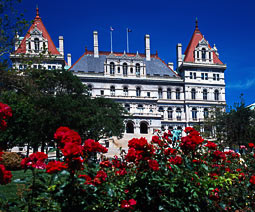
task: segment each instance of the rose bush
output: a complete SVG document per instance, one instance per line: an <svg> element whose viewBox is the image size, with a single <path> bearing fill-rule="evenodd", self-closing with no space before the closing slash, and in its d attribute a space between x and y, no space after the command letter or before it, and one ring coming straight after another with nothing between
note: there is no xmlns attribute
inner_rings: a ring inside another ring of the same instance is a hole
<svg viewBox="0 0 255 212"><path fill-rule="evenodd" d="M217 143L204 140L197 131L190 127L185 128L186 135L172 145L171 132L160 133L158 130L150 142L143 138L133 138L128 143L129 148L127 154L123 150L120 156L109 159L105 159L98 163L91 162L91 158L96 154L103 154L107 152L106 148L96 141L89 139L83 142L78 134L67 127L61 127L55 132L55 137L62 160L46 162L48 156L43 153L34 153L22 161L22 167L33 172L29 189L25 197L14 202L6 204L4 209L8 211L11 207L31 211L142 211L255 211L255 163L254 144L250 142L246 155L241 155L232 151L224 151ZM9 182L8 172L2 181Z"/></svg>

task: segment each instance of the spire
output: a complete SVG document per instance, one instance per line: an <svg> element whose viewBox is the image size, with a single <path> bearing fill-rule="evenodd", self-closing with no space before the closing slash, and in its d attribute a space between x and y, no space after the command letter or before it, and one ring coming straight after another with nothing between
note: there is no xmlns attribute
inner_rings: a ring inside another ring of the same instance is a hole
<svg viewBox="0 0 255 212"><path fill-rule="evenodd" d="M198 20L196 16L195 26L195 30L199 30L198 27Z"/></svg>
<svg viewBox="0 0 255 212"><path fill-rule="evenodd" d="M40 18L39 13L39 9L37 4L36 9L36 18Z"/></svg>

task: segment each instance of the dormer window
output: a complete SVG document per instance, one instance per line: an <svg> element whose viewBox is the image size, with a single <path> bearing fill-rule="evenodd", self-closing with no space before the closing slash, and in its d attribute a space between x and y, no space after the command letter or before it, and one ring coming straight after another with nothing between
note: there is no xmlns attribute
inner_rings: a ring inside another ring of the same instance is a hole
<svg viewBox="0 0 255 212"><path fill-rule="evenodd" d="M202 60L205 61L206 59L206 49L204 48L202 48Z"/></svg>
<svg viewBox="0 0 255 212"><path fill-rule="evenodd" d="M36 38L34 39L35 51L36 52L38 53L40 48L39 47L39 40L40 39Z"/></svg>
<svg viewBox="0 0 255 212"><path fill-rule="evenodd" d="M115 73L115 66L113 62L111 62L110 65L110 75L114 75Z"/></svg>
<svg viewBox="0 0 255 212"><path fill-rule="evenodd" d="M140 77L140 64L137 63L136 66L136 76Z"/></svg>
<svg viewBox="0 0 255 212"><path fill-rule="evenodd" d="M128 66L127 68L127 63L123 63L123 75L126 76L127 76L127 70Z"/></svg>
<svg viewBox="0 0 255 212"><path fill-rule="evenodd" d="M28 49L31 50L31 42L28 42Z"/></svg>

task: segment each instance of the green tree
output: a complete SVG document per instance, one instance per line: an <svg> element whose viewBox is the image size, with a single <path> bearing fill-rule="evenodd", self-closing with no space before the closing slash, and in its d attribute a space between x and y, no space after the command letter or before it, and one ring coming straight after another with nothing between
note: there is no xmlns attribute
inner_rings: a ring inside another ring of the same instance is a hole
<svg viewBox="0 0 255 212"><path fill-rule="evenodd" d="M16 132L12 138L13 145L19 145L30 144L36 151L39 145L43 147L52 144L54 133L59 126L67 126L79 132L83 139L90 138L97 140L101 138L115 136L121 136L124 130L123 124L125 112L124 108L119 104L109 99L99 98L93 99L86 94L87 90L78 78L68 71L64 70L51 70L27 68L22 74L19 70L11 70L5 73L2 79L2 89L9 94L1 95L1 100L14 108L14 112L13 119L17 119L8 126L10 129L4 135L0 135L0 141L5 142L9 132ZM25 131L33 133L33 140L25 139L21 140L22 135L18 135L20 126L19 124L26 126ZM24 111L25 114L16 113L15 108L23 107L22 101L28 105Z"/></svg>
<svg viewBox="0 0 255 212"><path fill-rule="evenodd" d="M15 40L14 39L16 33L22 34L24 30L27 26L28 22L23 18L23 14L19 12L18 7L21 2L21 0L0 0L0 68L2 69L7 67L7 62L9 53L13 50Z"/></svg>
<svg viewBox="0 0 255 212"><path fill-rule="evenodd" d="M242 145L246 145L250 142L254 142L255 124L255 111L245 106L245 101L241 98L241 103L235 103L233 108L230 108L228 112L223 111L218 108L213 109L209 118L205 120L204 125L209 126L212 130L216 130L214 134L218 141L222 141L224 146L232 147L233 148Z"/></svg>

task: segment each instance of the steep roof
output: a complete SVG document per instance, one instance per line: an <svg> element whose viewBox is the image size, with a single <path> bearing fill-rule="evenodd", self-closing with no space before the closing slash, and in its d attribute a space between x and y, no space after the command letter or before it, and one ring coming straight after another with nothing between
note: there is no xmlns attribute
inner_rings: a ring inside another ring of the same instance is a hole
<svg viewBox="0 0 255 212"><path fill-rule="evenodd" d="M42 21L40 16L39 15L39 10L37 7L36 12L36 16L34 20L32 25L30 27L24 38L21 42L19 46L15 52L13 53L15 54L26 53L26 41L30 36L30 32L34 30L35 27L42 32L42 34L43 38L47 39L48 43L48 51L53 55L60 55L60 54L53 42L49 34Z"/></svg>
<svg viewBox="0 0 255 212"><path fill-rule="evenodd" d="M197 46L202 39L205 39L201 32L200 31L197 24L197 20L196 22L196 26L194 32L190 41L184 53L185 57L184 58L184 62L194 62L194 51ZM223 64L216 54L217 53L213 52L213 58L214 64ZM212 48L209 44L209 48L212 49Z"/></svg>
<svg viewBox="0 0 255 212"><path fill-rule="evenodd" d="M151 60L147 62L145 54L125 53L115 53L99 51L99 57L95 59L93 51L86 51L71 67L69 70L77 72L83 72L87 73L91 72L98 73L104 73L104 63L106 59L112 56L113 57L127 58L131 59L132 57L135 61L135 59L142 60L145 62L146 66L146 71L147 75L151 75L151 76L155 75L162 76L175 77L179 77L164 61L159 58L157 54L151 55Z"/></svg>

